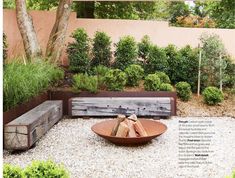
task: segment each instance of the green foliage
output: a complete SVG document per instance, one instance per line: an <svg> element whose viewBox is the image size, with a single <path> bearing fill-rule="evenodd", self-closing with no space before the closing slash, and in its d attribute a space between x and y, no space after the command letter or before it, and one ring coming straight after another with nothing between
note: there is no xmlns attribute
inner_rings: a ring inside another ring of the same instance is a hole
<svg viewBox="0 0 235 178"><path fill-rule="evenodd" d="M138 55L141 59L142 57L143 62L146 62L144 61L148 58L150 51L150 50L153 45L151 41L150 40L149 36L145 35L141 40L140 44L139 42L138 45Z"/></svg>
<svg viewBox="0 0 235 178"><path fill-rule="evenodd" d="M206 88L205 88L202 94L203 94L204 102L209 105L215 105L223 101L224 97L222 92L216 87L208 87Z"/></svg>
<svg viewBox="0 0 235 178"><path fill-rule="evenodd" d="M212 10L212 11L211 15L214 20L215 18L216 24L217 22L217 27L222 28L229 28L234 29L235 27L235 7L235 1L233 0L222 0L217 2L216 2Z"/></svg>
<svg viewBox="0 0 235 178"><path fill-rule="evenodd" d="M8 46L7 42L7 38L4 32L3 35L3 64L5 64L5 60L7 59L7 50Z"/></svg>
<svg viewBox="0 0 235 178"><path fill-rule="evenodd" d="M234 87L235 89L235 63L232 63L231 58L228 56L226 56L225 59L226 64L226 68L224 73L223 86L227 87L232 88Z"/></svg>
<svg viewBox="0 0 235 178"><path fill-rule="evenodd" d="M177 18L177 17L184 16L186 17L187 16L191 13L190 12L189 6L182 1L174 1L170 3L169 9L170 19L170 23L174 24L175 22L176 24Z"/></svg>
<svg viewBox="0 0 235 178"><path fill-rule="evenodd" d="M166 54L164 50L163 49L156 46L152 46L149 53L149 56L147 60L145 66L144 64L144 68L146 72L146 73L150 74L151 73L155 73L156 71L160 71L167 72L168 70L168 64Z"/></svg>
<svg viewBox="0 0 235 178"><path fill-rule="evenodd" d="M108 90L115 91L119 91L123 90L125 85L126 85L127 79L127 77L125 73L118 69L112 69L114 70L109 70L106 74L104 78L105 83L108 89Z"/></svg>
<svg viewBox="0 0 235 178"><path fill-rule="evenodd" d="M90 70L90 66L89 45L89 39L87 34L85 30L81 28L76 29L72 35L73 39L74 37L74 42L68 44L67 50L68 58L70 62L70 66L69 67L71 71L76 72L85 73L89 71Z"/></svg>
<svg viewBox="0 0 235 178"><path fill-rule="evenodd" d="M66 169L65 169L63 165L58 165L51 161L33 161L32 164L25 168L24 172L25 178L61 178L69 178L69 174Z"/></svg>
<svg viewBox="0 0 235 178"><path fill-rule="evenodd" d="M132 64L136 63L138 54L137 45L134 38L130 36L124 36L126 37L122 37L118 43L116 45L115 57L116 57L114 66L119 69L123 70L128 66Z"/></svg>
<svg viewBox="0 0 235 178"><path fill-rule="evenodd" d="M191 87L189 83L185 82L178 82L175 86L176 88L177 96L181 98L181 100L186 101L188 101L191 97L192 92L191 91Z"/></svg>
<svg viewBox="0 0 235 178"><path fill-rule="evenodd" d="M154 1L156 2L96 2L95 5L95 17L97 18L112 19L167 19L168 17L168 12L167 8L168 8L166 1L158 0Z"/></svg>
<svg viewBox="0 0 235 178"><path fill-rule="evenodd" d="M193 91L196 91L197 87L198 75L198 53L198 49L193 49L188 45L183 48L182 47L179 51L180 58L179 56L179 62L178 67L175 72L176 72L176 82L184 81L189 83L192 88ZM202 80L203 82L203 79Z"/></svg>
<svg viewBox="0 0 235 178"><path fill-rule="evenodd" d="M171 82L168 75L166 73L162 72L156 72L156 73L159 78L162 84L163 83L169 83L170 85Z"/></svg>
<svg viewBox="0 0 235 178"><path fill-rule="evenodd" d="M99 66L93 68L93 73L97 76L98 80L98 88L100 89L104 89L105 87L105 80L104 78L106 74L110 69L108 67L100 65L97 65Z"/></svg>
<svg viewBox="0 0 235 178"><path fill-rule="evenodd" d="M161 82L158 76L156 75L158 74L149 74L145 79L144 83L144 87L146 91L158 91L160 88Z"/></svg>
<svg viewBox="0 0 235 178"><path fill-rule="evenodd" d="M102 32L96 32L95 37L93 41L93 51L92 49L93 55L92 66L102 65L106 66L110 66L111 54L111 39L106 33Z"/></svg>
<svg viewBox="0 0 235 178"><path fill-rule="evenodd" d="M3 171L3 178L23 178L23 172L21 168L16 166L13 166L9 164L4 164Z"/></svg>
<svg viewBox="0 0 235 178"><path fill-rule="evenodd" d="M125 72L127 76L127 85L132 86L138 86L141 79L143 78L144 74L144 70L141 66L133 64L133 65L128 66L125 70Z"/></svg>
<svg viewBox="0 0 235 178"><path fill-rule="evenodd" d="M214 34L211 34L203 33L200 38L202 45L202 70L202 74L207 80L205 85L208 86L217 86L219 82L220 78L220 74L219 72L221 66L222 72L224 74L226 67L226 63L224 59L220 60L220 55L222 56L226 54L223 42L222 41L218 35Z"/></svg>
<svg viewBox="0 0 235 178"><path fill-rule="evenodd" d="M27 8L33 10L52 10L57 8L59 3L59 1L57 0L46 0L48 1L42 0L26 0L27 4Z"/></svg>
<svg viewBox="0 0 235 178"><path fill-rule="evenodd" d="M55 82L63 78L63 71L53 65L43 62L39 63L30 63L26 65L18 62L13 62L15 63L6 64L4 68L3 87L4 112L20 103L24 102L44 91Z"/></svg>
<svg viewBox="0 0 235 178"><path fill-rule="evenodd" d="M160 91L173 91L173 88L171 84L167 83L161 83L160 87Z"/></svg>
<svg viewBox="0 0 235 178"><path fill-rule="evenodd" d="M73 86L74 90L78 92L85 91L89 91L93 93L96 93L98 89L98 80L97 76L89 76L86 74L77 74L73 76Z"/></svg>
<svg viewBox="0 0 235 178"><path fill-rule="evenodd" d="M167 61L169 65L168 71L167 73L169 76L171 80L174 84L180 81L182 79L180 78L181 72L181 65L180 67L181 59L182 59L178 49L175 45L170 44L164 49L167 57Z"/></svg>

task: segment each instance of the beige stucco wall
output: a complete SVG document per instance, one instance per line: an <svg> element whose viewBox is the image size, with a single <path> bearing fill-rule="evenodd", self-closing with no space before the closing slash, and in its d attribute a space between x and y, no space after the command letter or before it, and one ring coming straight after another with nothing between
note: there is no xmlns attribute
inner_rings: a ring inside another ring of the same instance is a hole
<svg viewBox="0 0 235 178"><path fill-rule="evenodd" d="M200 36L203 32L214 33L218 34L221 38L224 43L227 50L229 54L235 57L235 29L217 29L193 28L169 27L167 22L161 21L152 21L130 20L122 20L100 19L77 19L75 13L72 13L70 18L69 23L66 40L66 44L71 41L70 34L77 28L81 27L85 28L91 39L96 31L103 31L110 35L114 43L118 41L121 36L127 35L131 35L135 37L138 42L145 35L149 35L152 41L156 44L163 47L169 44L174 44L179 47L184 46L188 44L195 47L198 45ZM12 57L24 55L23 45L22 41L17 25L15 11L13 10L4 10L3 14L4 16L4 32L6 33L9 45L9 56ZM55 12L49 11L30 11L38 38L43 50L45 51L47 41L55 19ZM67 58L64 52L62 59L62 64L67 64Z"/></svg>

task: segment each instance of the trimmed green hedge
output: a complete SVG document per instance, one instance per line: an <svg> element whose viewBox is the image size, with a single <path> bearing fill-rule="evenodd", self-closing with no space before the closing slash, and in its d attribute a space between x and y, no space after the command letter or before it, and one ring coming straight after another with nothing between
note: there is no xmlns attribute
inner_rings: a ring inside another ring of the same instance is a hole
<svg viewBox="0 0 235 178"><path fill-rule="evenodd" d="M216 87L209 87L205 88L205 89L202 94L203 94L204 102L209 105L215 105L223 101L224 97L222 92Z"/></svg>

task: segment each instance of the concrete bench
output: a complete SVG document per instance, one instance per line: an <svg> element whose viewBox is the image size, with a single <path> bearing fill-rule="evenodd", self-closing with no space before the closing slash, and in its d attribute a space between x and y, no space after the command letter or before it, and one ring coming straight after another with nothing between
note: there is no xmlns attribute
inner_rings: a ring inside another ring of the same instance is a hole
<svg viewBox="0 0 235 178"><path fill-rule="evenodd" d="M69 108L70 116L80 116L84 117L89 116L116 116L120 114L128 115L135 114L138 116L154 117L163 116L170 116L175 115L175 103L174 98L170 97L74 97L69 100Z"/></svg>
<svg viewBox="0 0 235 178"><path fill-rule="evenodd" d="M26 150L30 148L37 141L55 124L62 118L62 101L60 100L57 100L53 101L46 101L31 110L12 121L4 126L4 148L8 150Z"/></svg>

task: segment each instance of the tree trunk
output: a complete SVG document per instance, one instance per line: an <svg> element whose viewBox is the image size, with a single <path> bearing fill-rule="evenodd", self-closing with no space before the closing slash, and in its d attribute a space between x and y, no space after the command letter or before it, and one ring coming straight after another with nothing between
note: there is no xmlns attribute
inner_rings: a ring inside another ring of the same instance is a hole
<svg viewBox="0 0 235 178"><path fill-rule="evenodd" d="M46 53L46 57L48 57L48 60L54 63L58 63L64 46L64 42L68 24L69 17L71 12L71 7L73 0L60 0L57 10L56 19L55 23L52 30L50 34L49 40L47 46Z"/></svg>
<svg viewBox="0 0 235 178"><path fill-rule="evenodd" d="M36 32L35 32L31 16L27 13L27 10L25 0L15 0L16 6L16 14L18 27L22 37L26 55L28 61L29 60L33 60L37 59L42 56L42 52L39 44L37 39Z"/></svg>

